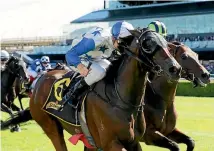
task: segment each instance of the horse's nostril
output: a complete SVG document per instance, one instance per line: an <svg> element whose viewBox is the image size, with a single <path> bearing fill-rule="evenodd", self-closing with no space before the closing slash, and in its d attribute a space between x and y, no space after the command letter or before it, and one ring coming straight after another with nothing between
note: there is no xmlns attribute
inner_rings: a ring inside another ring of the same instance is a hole
<svg viewBox="0 0 214 151"><path fill-rule="evenodd" d="M181 74L182 70L182 68L180 67L177 73L179 76Z"/></svg>
<svg viewBox="0 0 214 151"><path fill-rule="evenodd" d="M170 67L169 70L170 73L176 73L177 71L176 67L174 66L172 67Z"/></svg>
<svg viewBox="0 0 214 151"><path fill-rule="evenodd" d="M206 78L209 79L210 78L210 74L204 73L200 76L202 76L202 78Z"/></svg>

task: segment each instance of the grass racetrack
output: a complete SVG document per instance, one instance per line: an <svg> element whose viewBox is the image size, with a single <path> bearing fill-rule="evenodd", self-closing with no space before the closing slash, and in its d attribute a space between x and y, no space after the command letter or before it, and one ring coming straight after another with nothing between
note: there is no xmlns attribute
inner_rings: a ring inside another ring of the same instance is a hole
<svg viewBox="0 0 214 151"><path fill-rule="evenodd" d="M176 96L176 105L178 116L177 126L180 130L184 132L190 136L195 140L196 145L194 151L214 151L214 97L190 97ZM50 141L39 126L33 121L31 121L21 125L22 131L17 133L12 133L8 130L4 131L1 131L1 150L4 151L53 151L55 150ZM66 140L71 136L65 131L65 137L68 149L74 151L82 151L83 147L80 141L77 146L74 146ZM142 147L144 151L166 151L169 149L164 149L151 146L148 146L141 142ZM181 151L186 151L186 146L181 143L180 147ZM1 114L1 119L5 119L9 116L4 113ZM25 105L29 103L27 99L23 101Z"/></svg>

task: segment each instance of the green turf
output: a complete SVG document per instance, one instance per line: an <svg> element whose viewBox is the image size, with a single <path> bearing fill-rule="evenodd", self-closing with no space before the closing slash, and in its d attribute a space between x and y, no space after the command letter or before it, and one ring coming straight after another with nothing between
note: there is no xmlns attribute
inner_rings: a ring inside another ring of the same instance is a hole
<svg viewBox="0 0 214 151"><path fill-rule="evenodd" d="M179 116L178 118L177 127L184 132L190 136L195 140L196 144L195 151L214 151L214 98L196 97L176 97L176 105ZM8 130L2 131L1 136L1 143L2 151L54 151L52 144L43 132L41 128L33 121L27 123L22 125L22 132L18 133L12 133ZM77 151L81 151L83 147L81 142L75 147L66 140L71 136L65 131L65 137L68 148L68 150ZM150 146L146 146L146 145L142 143L142 148L143 146L144 151L167 151L167 149L163 149ZM181 151L185 151L187 146L180 144ZM5 119L7 116L3 113L1 118ZM25 100L24 104L27 104L27 100Z"/></svg>

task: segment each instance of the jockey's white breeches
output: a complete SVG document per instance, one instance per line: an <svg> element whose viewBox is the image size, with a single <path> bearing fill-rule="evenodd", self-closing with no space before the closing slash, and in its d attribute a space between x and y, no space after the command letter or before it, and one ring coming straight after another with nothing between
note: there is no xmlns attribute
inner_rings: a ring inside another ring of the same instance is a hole
<svg viewBox="0 0 214 151"><path fill-rule="evenodd" d="M30 68L28 68L27 71L28 75L34 78L35 78L32 83L30 87L30 88L32 92L39 78L45 73L46 73L46 71L42 71L38 73Z"/></svg>
<svg viewBox="0 0 214 151"><path fill-rule="evenodd" d="M103 60L91 61L92 64L90 68L92 70L90 70L88 75L84 78L85 81L89 86L99 81L105 77L107 69L108 69L111 64L111 62L105 59L101 59ZM87 67L89 63L88 61L82 61L81 63L85 65ZM76 71L78 70L73 68L71 69L74 69Z"/></svg>
<svg viewBox="0 0 214 151"><path fill-rule="evenodd" d="M34 77L32 78L36 78L38 74L38 73L30 68L27 68L27 73L28 75Z"/></svg>
<svg viewBox="0 0 214 151"><path fill-rule="evenodd" d="M32 83L30 87L31 91L32 93L38 80L41 76L38 76Z"/></svg>

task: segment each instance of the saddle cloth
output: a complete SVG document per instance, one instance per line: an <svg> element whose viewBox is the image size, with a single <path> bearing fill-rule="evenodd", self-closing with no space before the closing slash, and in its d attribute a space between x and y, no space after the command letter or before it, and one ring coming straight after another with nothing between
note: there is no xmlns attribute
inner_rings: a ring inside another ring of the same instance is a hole
<svg viewBox="0 0 214 151"><path fill-rule="evenodd" d="M69 85L78 82L79 79L74 75L75 73L74 71L70 71L64 75L63 76L63 77L57 80L56 80L51 89L49 96L46 101L42 109L46 112L59 119L69 124L76 126L80 126L80 123L78 118L79 116L79 112L82 107L83 104L84 106L84 98L86 97L86 93L84 92L74 100L72 100L72 105L75 106L76 106L76 108L72 107L70 102L67 103L64 107L62 111L60 111L58 110L61 105L63 104L64 100L62 99L65 94L68 90ZM70 78L75 77L72 79Z"/></svg>

